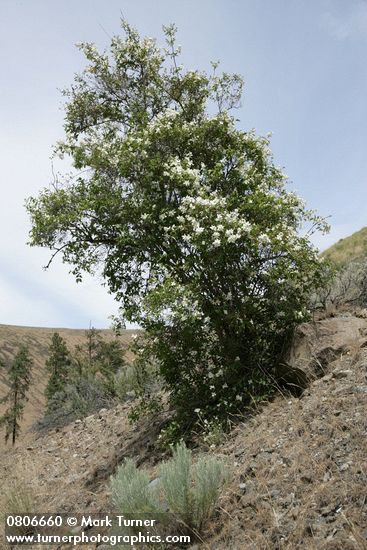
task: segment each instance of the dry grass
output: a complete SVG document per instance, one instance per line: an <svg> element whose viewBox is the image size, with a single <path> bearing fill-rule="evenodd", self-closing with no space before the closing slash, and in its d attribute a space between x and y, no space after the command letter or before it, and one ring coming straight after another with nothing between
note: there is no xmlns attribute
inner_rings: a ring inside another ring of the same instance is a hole
<svg viewBox="0 0 367 550"><path fill-rule="evenodd" d="M3 476L0 488L0 541L4 541L4 532L6 516L9 514L13 515L26 513L35 514L37 496L33 482L35 474L35 467L22 460L15 463L13 469L8 471L6 476ZM29 527L27 527L17 529L18 534L27 534ZM7 545L3 548L9 548Z"/></svg>
<svg viewBox="0 0 367 550"><path fill-rule="evenodd" d="M5 325L0 325L0 361L7 366L14 357L20 344L28 345L34 364L32 375L32 381L29 393L29 399L26 405L24 417L21 423L22 439L30 427L43 416L45 400L44 399L44 391L47 378L45 370L45 362L47 358L50 343L52 335L56 331L65 339L68 347L72 351L78 345L85 343L85 331L81 329L47 328L28 327ZM6 371L0 368L0 399L7 393L6 379ZM122 331L120 338L123 344L127 345L130 341L131 337L136 331L132 330ZM105 330L101 333L108 338L114 338L114 333L110 330ZM0 452L4 447L4 438L2 432L0 432ZM132 355L128 352L126 357L129 362L132 358ZM4 409L4 405L0 405L0 415Z"/></svg>
<svg viewBox="0 0 367 550"><path fill-rule="evenodd" d="M335 244L322 253L322 256L332 261L337 265L341 267L346 265L355 260L361 259L367 256L367 227L365 227L345 239L341 239Z"/></svg>
<svg viewBox="0 0 367 550"><path fill-rule="evenodd" d="M205 448L209 453L222 457L233 471L233 480L220 498L215 517L208 525L200 548L214 550L361 550L367 547L367 501L365 488L367 484L365 430L365 420L367 416L367 348L360 348L360 342L350 342L349 352L328 365L323 365L323 377L313 382L300 398L280 396L270 403L259 408L258 413L237 426L214 450ZM125 404L114 410L110 410L37 440L30 449L7 450L3 457L2 477L10 476L13 461L24 457L25 462L19 470L25 472L32 461L38 472L28 474L24 482L32 478L34 490L45 492L35 494L36 503L50 510L75 506L80 510L107 510L109 496L106 490L109 476L126 455L138 459L140 466L148 469L151 480L159 475L158 463L165 457L154 447L160 428L164 423L155 418L148 419L137 428L129 425L126 418L129 405Z"/></svg>
<svg viewBox="0 0 367 550"><path fill-rule="evenodd" d="M222 452L228 453L237 463L235 480L222 505L221 519L223 527L211 540L217 549L274 549L361 550L366 548L367 502L365 487L367 482L366 453L364 430L367 411L367 394L352 392L354 387L365 387L366 369L364 365L367 357L357 346L341 362L332 364L336 375L326 374L325 379L317 380L310 391L301 399L277 399L248 424L237 428L228 447L223 447ZM338 378L337 370L353 370L353 378Z"/></svg>

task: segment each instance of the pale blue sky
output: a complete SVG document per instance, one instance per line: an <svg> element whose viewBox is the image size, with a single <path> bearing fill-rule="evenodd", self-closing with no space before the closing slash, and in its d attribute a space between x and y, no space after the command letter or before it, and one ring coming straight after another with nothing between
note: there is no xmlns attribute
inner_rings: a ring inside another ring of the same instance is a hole
<svg viewBox="0 0 367 550"><path fill-rule="evenodd" d="M178 39L183 48L183 63L190 68L209 69L210 60L221 59L223 70L241 73L245 79L245 91L242 108L237 113L243 129L255 128L260 135L273 131L272 146L276 163L284 167L291 180L291 185L318 213L330 217L332 231L329 237L315 241L322 248L366 225L367 183L366 135L367 131L367 2L362 0L35 0L0 0L0 26L1 94L0 113L1 196L0 211L0 323L26 325L87 327L90 321L97 327L109 326L108 316L118 309L98 281L88 280L84 285L76 285L64 266L57 263L46 273L41 268L48 259L48 252L27 247L28 220L23 207L24 198L35 193L51 180L51 147L62 135L62 98L58 90L71 84L74 74L84 67L83 57L73 45L78 41L93 41L101 48L108 47L109 36L118 33L121 12L142 34L162 39L161 26L174 21L179 26Z"/></svg>

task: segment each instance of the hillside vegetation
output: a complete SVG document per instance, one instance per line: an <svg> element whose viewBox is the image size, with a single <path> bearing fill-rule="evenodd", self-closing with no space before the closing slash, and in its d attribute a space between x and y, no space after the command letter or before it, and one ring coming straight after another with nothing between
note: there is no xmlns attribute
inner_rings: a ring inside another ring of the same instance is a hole
<svg viewBox="0 0 367 550"><path fill-rule="evenodd" d="M367 227L365 227L360 230L345 238L340 240L322 253L322 257L330 260L340 267L344 267L356 260L361 260L367 256Z"/></svg>
<svg viewBox="0 0 367 550"><path fill-rule="evenodd" d="M28 428L43 416L45 403L44 392L48 377L45 368L45 363L47 359L52 335L56 330L65 340L68 347L71 351L77 346L82 345L85 340L85 330L80 329L50 328L29 327L5 325L0 325L0 361L7 367L13 359L18 349L18 346L22 344L26 345L34 362L34 366L32 372L32 380L29 395L29 399L26 405L24 417L21 423L22 434L21 439ZM6 369L0 369L0 400L6 393ZM127 344L130 340L135 331L131 330L127 330L122 332L120 337L123 344ZM115 333L111 330L104 330L100 333L106 338L113 338ZM3 434L0 432L0 449L2 449L4 444ZM132 358L128 351L126 358L128 361ZM0 415L2 411L3 405L0 405Z"/></svg>
<svg viewBox="0 0 367 550"><path fill-rule="evenodd" d="M364 435L367 406L366 368L367 310L347 312L335 317L303 325L294 344L290 363L309 372L313 380L300 397L280 396L259 408L258 413L238 423L232 432L217 439L215 443L198 438L193 449L194 461L203 454L225 461L230 472L229 483L222 492L213 518L206 523L201 539L190 548L208 550L254 550L303 548L307 550L361 550L365 548L367 535L365 528L367 516L365 489L366 484ZM105 409L62 428L40 435L30 434L27 441L21 439L16 448L8 448L1 454L0 477L4 482L0 488L0 513L6 499L6 488L13 482L31 491L34 511L104 513L112 511L110 477L126 458L134 460L141 471L146 471L152 483L156 483L160 465L168 456L159 445L158 435L167 418L168 411L156 413L135 425L128 424L127 416L132 404L124 402L109 410Z"/></svg>
<svg viewBox="0 0 367 550"><path fill-rule="evenodd" d="M53 352L48 359L51 329L5 329L0 344L3 363L8 364L21 342L27 345L36 363L22 441L3 452L0 467L0 521L13 500L21 501L14 513L29 510L134 514L161 513L182 531L191 533L192 550L292 549L345 550L363 548L366 540L365 451L361 445L366 418L367 306L367 280L365 266L349 262L367 253L367 235L344 244L339 254L323 253L340 265L349 264L349 271L330 269L310 240L310 232L327 230L326 220L306 208L303 200L287 189L287 176L274 164L269 139L241 129L232 110L240 105L243 81L241 75L215 72L187 70L180 66L175 24L163 28L165 43L162 47L121 20L123 35L112 37L110 49L101 53L93 43L79 43L87 65L65 92L65 135L55 148L56 156L68 158L76 171L26 201L31 224L29 245L50 248L51 260L58 255L78 281L98 269L105 285L120 305L117 326L130 322L141 328L130 348L135 357L132 365L119 342L103 342L88 332L60 330L53 340ZM46 410L37 431L25 430ZM32 494L33 506L21 502L27 491ZM171 550L173 541L168 539L158 548ZM19 409L15 390L13 419ZM46 408L43 397L48 376ZM124 332L124 343L132 333ZM153 548L149 540L142 548Z"/></svg>

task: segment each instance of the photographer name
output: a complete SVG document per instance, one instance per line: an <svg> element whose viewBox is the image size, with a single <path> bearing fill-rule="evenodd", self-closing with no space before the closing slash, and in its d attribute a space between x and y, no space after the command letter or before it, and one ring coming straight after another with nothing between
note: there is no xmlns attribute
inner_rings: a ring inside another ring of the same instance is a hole
<svg viewBox="0 0 367 550"><path fill-rule="evenodd" d="M88 516L82 516L80 523L80 527L111 527L117 523L118 527L150 527L154 525L156 521L155 519L142 519L126 518L122 515L118 515L111 517L107 515L102 518L100 517L97 518L90 515Z"/></svg>

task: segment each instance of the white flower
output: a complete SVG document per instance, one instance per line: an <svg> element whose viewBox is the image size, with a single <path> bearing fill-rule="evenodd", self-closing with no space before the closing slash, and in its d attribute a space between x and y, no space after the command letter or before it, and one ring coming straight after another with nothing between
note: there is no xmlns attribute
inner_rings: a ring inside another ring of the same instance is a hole
<svg viewBox="0 0 367 550"><path fill-rule="evenodd" d="M238 401L242 401L242 399L243 399L241 395L236 395L236 400Z"/></svg>
<svg viewBox="0 0 367 550"><path fill-rule="evenodd" d="M215 247L219 247L221 243L219 239L215 239L213 243L214 248Z"/></svg>
<svg viewBox="0 0 367 550"><path fill-rule="evenodd" d="M238 234L233 234L228 237L228 241L229 243L233 243L234 242L240 238L240 235Z"/></svg>
<svg viewBox="0 0 367 550"><path fill-rule="evenodd" d="M251 227L251 224L249 222L245 221L243 221L241 225L242 229L245 231L250 231Z"/></svg>
<svg viewBox="0 0 367 550"><path fill-rule="evenodd" d="M197 408L193 411L196 413L200 413L201 409L199 408Z"/></svg>
<svg viewBox="0 0 367 550"><path fill-rule="evenodd" d="M270 239L268 235L264 234L260 234L258 238L260 243L266 245L270 243Z"/></svg>

